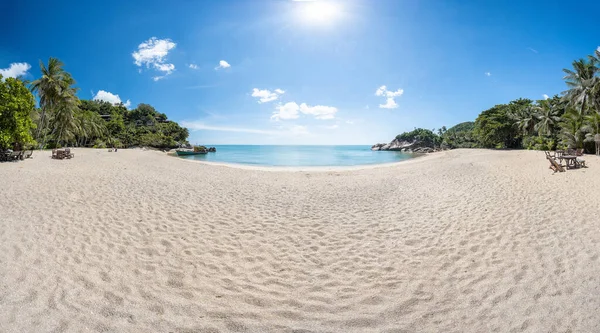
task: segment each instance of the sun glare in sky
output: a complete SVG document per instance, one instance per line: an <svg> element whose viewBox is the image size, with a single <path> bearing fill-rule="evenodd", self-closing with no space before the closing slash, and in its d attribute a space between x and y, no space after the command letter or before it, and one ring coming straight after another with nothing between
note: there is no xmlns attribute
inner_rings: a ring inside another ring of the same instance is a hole
<svg viewBox="0 0 600 333"><path fill-rule="evenodd" d="M302 20L309 23L320 24L325 24L333 22L340 14L341 10L340 5L329 1L302 1L301 6L299 9Z"/></svg>

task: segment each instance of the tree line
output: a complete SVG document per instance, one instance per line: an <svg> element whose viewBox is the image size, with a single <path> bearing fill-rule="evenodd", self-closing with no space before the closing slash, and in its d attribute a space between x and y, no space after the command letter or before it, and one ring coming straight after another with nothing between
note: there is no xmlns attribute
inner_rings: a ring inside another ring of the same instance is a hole
<svg viewBox="0 0 600 333"><path fill-rule="evenodd" d="M474 122L465 122L448 129L444 127L437 130L418 129L398 135L398 139L422 140L440 148L507 148L545 150L551 150L569 148L577 149L582 148L590 153L595 152L600 144L600 51L596 50L593 55L572 62L572 69L563 69L567 90L558 95L543 100L517 99L505 104L500 104L480 113Z"/></svg>
<svg viewBox="0 0 600 333"><path fill-rule="evenodd" d="M76 96L77 90L72 75L64 70L64 64L56 58L50 58L47 65L40 61L41 77L29 83L19 78L0 78L0 149L23 149L35 147L50 148L65 146L90 147L103 148L108 146L118 148L136 146L146 146L158 148L174 148L188 143L189 131L173 121L169 121L164 113L160 113L149 104L139 104L134 110L128 110L122 103L115 105L109 102L94 100L81 100ZM35 94L37 95L39 108L35 107Z"/></svg>

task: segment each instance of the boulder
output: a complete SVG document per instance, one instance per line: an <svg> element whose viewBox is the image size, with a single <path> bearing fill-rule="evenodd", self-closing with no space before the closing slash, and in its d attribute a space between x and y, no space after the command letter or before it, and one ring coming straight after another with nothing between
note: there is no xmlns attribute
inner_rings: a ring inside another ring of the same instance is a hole
<svg viewBox="0 0 600 333"><path fill-rule="evenodd" d="M378 143L372 146L370 150L377 151L388 151L398 151L412 153L410 152L421 153L428 153L433 152L437 150L427 144L426 142L418 140L410 141L405 141L394 139L393 141L387 144Z"/></svg>

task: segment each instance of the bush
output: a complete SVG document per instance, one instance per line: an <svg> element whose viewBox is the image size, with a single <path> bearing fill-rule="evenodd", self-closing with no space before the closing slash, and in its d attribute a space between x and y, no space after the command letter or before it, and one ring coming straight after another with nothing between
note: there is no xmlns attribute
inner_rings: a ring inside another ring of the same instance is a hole
<svg viewBox="0 0 600 333"><path fill-rule="evenodd" d="M421 128L417 128L410 132L405 132L396 136L396 140L407 141L421 141L423 146L428 146L432 147L438 139L438 136L430 130Z"/></svg>
<svg viewBox="0 0 600 333"><path fill-rule="evenodd" d="M556 140L550 137L540 136L524 136L522 143L524 148L530 150L555 150L557 145Z"/></svg>
<svg viewBox="0 0 600 333"><path fill-rule="evenodd" d="M103 149L107 147L105 142L99 139L96 139L94 142L93 148Z"/></svg>

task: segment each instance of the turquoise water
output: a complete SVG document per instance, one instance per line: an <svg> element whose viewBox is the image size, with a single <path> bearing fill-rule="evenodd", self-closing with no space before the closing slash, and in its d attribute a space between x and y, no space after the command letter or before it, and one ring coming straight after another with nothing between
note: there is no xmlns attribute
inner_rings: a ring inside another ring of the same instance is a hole
<svg viewBox="0 0 600 333"><path fill-rule="evenodd" d="M412 158L414 154L388 151L371 151L369 146L303 146L293 145L289 146L271 145L216 145L217 152L200 155L186 156L181 158L203 161L261 166L288 166L295 167L318 166L348 166L369 165L396 162Z"/></svg>

